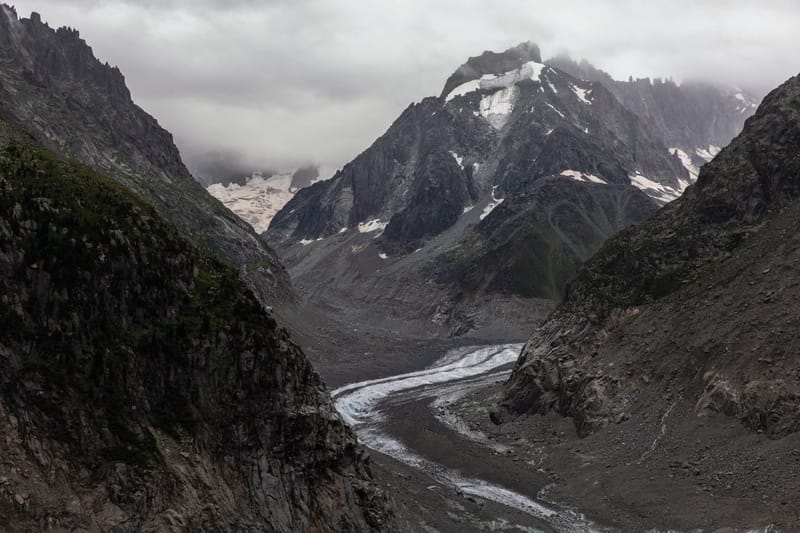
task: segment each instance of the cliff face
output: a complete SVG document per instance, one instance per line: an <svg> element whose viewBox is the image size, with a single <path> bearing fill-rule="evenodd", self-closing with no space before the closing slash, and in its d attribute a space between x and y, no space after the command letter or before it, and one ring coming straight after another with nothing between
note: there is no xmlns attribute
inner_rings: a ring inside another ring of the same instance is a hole
<svg viewBox="0 0 800 533"><path fill-rule="evenodd" d="M126 531L316 531L380 529L385 523L385 501L371 482L367 459L338 415L320 379L304 356L230 268L186 242L157 212L121 186L83 166L61 160L6 123L0 122L0 332L0 454L3 458L0 481L0 530L29 531L55 528Z"/></svg>
<svg viewBox="0 0 800 533"><path fill-rule="evenodd" d="M560 299L565 283L606 238L626 227L646 220L663 204L678 197L692 179L688 171L651 128L601 84L582 80L540 62L539 49L528 43L501 53L488 52L470 59L447 80L442 95L410 105L379 139L331 178L300 190L273 219L267 234L291 269L295 282L316 305L357 308L375 304L418 318L432 319L448 328L448 334L460 334L495 318L486 314L486 302L510 299Z"/></svg>
<svg viewBox="0 0 800 533"><path fill-rule="evenodd" d="M745 120L756 111L758 99L745 91L732 88L718 87L708 83L688 82L679 85L670 80L631 79L627 81L615 80L608 74L584 60L579 63L566 56L560 56L546 61L578 78L601 83L611 91L619 101L649 125L672 151L680 151L681 158L695 171L711 158L720 147L724 147L741 132Z"/></svg>
<svg viewBox="0 0 800 533"><path fill-rule="evenodd" d="M796 308L800 303L797 287L797 226L800 192L800 77L793 78L769 94L739 136L701 171L697 184L647 222L610 239L585 265L568 288L565 302L531 336L508 383L504 408L514 413L554 411L572 417L583 436L609 423L625 421L633 413L646 413L665 398L683 398L693 403L698 414L719 413L737 418L748 427L778 439L800 429L796 340L790 332L796 328Z"/></svg>
<svg viewBox="0 0 800 533"><path fill-rule="evenodd" d="M75 29L63 28L54 31L35 14L29 19L19 19L12 8L0 4L0 116L31 134L42 145L83 163L111 177L139 195L196 244L239 271L241 276L266 306L292 301L293 296L287 274L269 247L252 229L213 198L194 180L184 165L170 135L156 120L134 104L119 69L99 62Z"/></svg>

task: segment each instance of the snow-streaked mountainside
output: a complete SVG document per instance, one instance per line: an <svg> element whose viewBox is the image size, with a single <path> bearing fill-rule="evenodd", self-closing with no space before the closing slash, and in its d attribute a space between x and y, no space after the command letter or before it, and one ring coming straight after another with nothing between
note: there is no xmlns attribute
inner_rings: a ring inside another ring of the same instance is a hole
<svg viewBox="0 0 800 533"><path fill-rule="evenodd" d="M629 109L635 113L654 129L672 151L676 151L695 179L700 166L709 161L741 131L745 120L755 112L760 98L739 88L717 86L707 83L692 81L679 84L671 80L641 78L624 81L615 80L607 73L595 67L587 61L577 62L562 54L545 62L580 79L602 83Z"/></svg>
<svg viewBox="0 0 800 533"><path fill-rule="evenodd" d="M317 177L309 179L298 179L302 169L292 173L287 173L265 176L258 171L240 182L232 181L226 184L220 183L215 183L207 187L207 191L222 202L229 209L253 227L258 234L266 231L273 217L294 195L301 188L315 182ZM304 173L303 177L309 178Z"/></svg>
<svg viewBox="0 0 800 533"><path fill-rule="evenodd" d="M266 236L281 252L306 298L334 303L346 299L374 305L381 301L395 311L409 303L417 315L447 322L459 332L480 326L482 312L470 303L492 294L499 298L560 298L564 285L579 267L611 234L650 217L660 206L677 198L695 178L701 161L692 157L700 147L709 153L716 149L710 140L703 144L667 143L661 132L628 107L601 82L582 79L544 62L537 46L527 43L501 53L489 52L469 59L448 79L441 94L410 105L379 139L331 178L300 191L272 220ZM377 228L371 233L356 231L366 225ZM691 138L707 138L701 132Z"/></svg>

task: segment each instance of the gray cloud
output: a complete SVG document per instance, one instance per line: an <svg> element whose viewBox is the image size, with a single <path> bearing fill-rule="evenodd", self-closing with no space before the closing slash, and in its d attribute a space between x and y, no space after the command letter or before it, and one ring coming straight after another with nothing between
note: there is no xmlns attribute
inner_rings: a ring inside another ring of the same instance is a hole
<svg viewBox="0 0 800 533"><path fill-rule="evenodd" d="M549 2L526 0L412 0L396 1L326 0L16 0L20 16L36 10L53 26L76 26L100 59L119 66L126 76L135 100L173 133L189 165L196 168L223 157L238 168L290 169L315 160L328 175L368 146L409 103L440 92L444 79L467 58L486 49L501 50L528 39L538 43L546 57L565 52L577 58L584 57L619 78L651 76L710 80L763 92L798 72L800 4L792 0L681 0L645 2L630 0L562 0Z"/></svg>

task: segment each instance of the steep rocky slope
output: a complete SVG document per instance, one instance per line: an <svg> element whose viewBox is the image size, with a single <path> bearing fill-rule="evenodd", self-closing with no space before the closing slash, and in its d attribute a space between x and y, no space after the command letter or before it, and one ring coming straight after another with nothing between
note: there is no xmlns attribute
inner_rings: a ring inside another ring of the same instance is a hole
<svg viewBox="0 0 800 533"><path fill-rule="evenodd" d="M586 435L610 423L620 423L632 416L653 416L665 401L686 400L696 414L723 414L773 438L784 438L800 429L800 377L797 373L797 308L800 298L797 288L800 163L800 77L794 77L768 95L738 137L701 171L698 183L648 222L612 238L584 267L568 288L565 301L530 338L507 386L504 409L514 413L554 411L573 418L580 434ZM503 419L503 409L494 416Z"/></svg>
<svg viewBox="0 0 800 533"><path fill-rule="evenodd" d="M607 73L595 67L585 60L578 63L566 56L561 56L545 61L578 78L602 83L629 109L635 113L654 129L667 146L680 157L696 178L697 170L740 133L745 120L754 113L759 99L743 90L716 86L700 82L685 82L679 85L671 80L630 79L626 81L615 80Z"/></svg>
<svg viewBox="0 0 800 533"><path fill-rule="evenodd" d="M345 296L353 308L381 300L398 313L410 301L413 315L440 320L451 334L464 332L485 321L483 304L488 300L543 298L559 298L565 283L606 238L629 225L648 219L660 205L678 197L691 181L691 175L648 126L624 106L601 84L580 80L542 63L538 48L528 43L501 53L487 52L466 62L449 78L440 97L430 97L408 107L383 136L333 177L301 191L274 217L267 234L288 263L294 279L306 298L338 306Z"/></svg>
<svg viewBox="0 0 800 533"><path fill-rule="evenodd" d="M238 271L262 302L272 305L293 299L287 274L269 247L247 224L227 210L194 180L184 165L169 133L159 126L156 120L134 104L120 70L98 61L77 31L69 28L52 29L35 13L28 19L18 19L15 10L0 4L0 116L30 133L44 146L88 165L99 172L105 173L142 197L192 241Z"/></svg>
<svg viewBox="0 0 800 533"><path fill-rule="evenodd" d="M4 531L75 530L132 531L358 531L385 528L385 501L371 483L367 462L352 433L337 414L319 378L303 355L232 270L188 243L148 205L111 180L36 146L33 140L0 121L0 324L0 529Z"/></svg>

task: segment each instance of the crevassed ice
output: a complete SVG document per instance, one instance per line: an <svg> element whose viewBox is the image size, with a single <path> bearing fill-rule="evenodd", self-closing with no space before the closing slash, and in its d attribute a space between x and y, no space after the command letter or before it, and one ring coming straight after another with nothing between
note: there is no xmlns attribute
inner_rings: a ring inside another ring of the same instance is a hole
<svg viewBox="0 0 800 533"><path fill-rule="evenodd" d="M450 101L454 98L481 89L508 88L525 79L536 80L540 80L542 72L546 65L534 61L530 61L522 65L517 69L499 75L491 74L485 74L479 79L469 81L462 84L453 89L446 97L446 102Z"/></svg>
<svg viewBox="0 0 800 533"><path fill-rule="evenodd" d="M291 199L294 195L294 191L290 187L292 174L281 174L265 177L260 174L253 174L243 186L233 182L227 185L219 184L213 184L207 187L207 191L252 227L258 234L266 231L272 219Z"/></svg>

